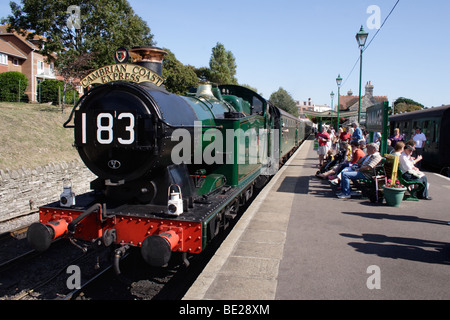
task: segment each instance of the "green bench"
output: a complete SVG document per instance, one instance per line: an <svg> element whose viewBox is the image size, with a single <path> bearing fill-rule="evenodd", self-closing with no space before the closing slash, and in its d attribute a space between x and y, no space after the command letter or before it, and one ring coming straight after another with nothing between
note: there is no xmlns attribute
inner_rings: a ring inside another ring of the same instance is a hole
<svg viewBox="0 0 450 320"><path fill-rule="evenodd" d="M384 189L383 191L382 185L387 184L388 179L395 180L399 180L400 183L407 188L407 195L405 192L404 200L409 201L418 201L417 193L422 191L426 186L421 181L415 180L406 180L403 178L403 174L401 170L398 166L398 159L392 155L385 154L385 156L381 160L372 170L371 179L361 179L353 181L353 186L362 192L362 196L369 199L373 203L378 202L382 202Z"/></svg>
<svg viewBox="0 0 450 320"><path fill-rule="evenodd" d="M425 187L424 183L418 180L406 180L403 178L403 174L400 168L398 168L398 175L397 177L400 183L406 187L409 194L405 194L404 199L405 200L413 201L417 201L419 200L417 197L417 193L422 191Z"/></svg>
<svg viewBox="0 0 450 320"><path fill-rule="evenodd" d="M384 156L380 161L371 171L371 179L359 179L353 181L353 186L362 191L362 196L369 199L372 203L381 202L383 198L380 194L382 190L381 186L387 183L387 177L386 172L393 170L389 168L391 164Z"/></svg>

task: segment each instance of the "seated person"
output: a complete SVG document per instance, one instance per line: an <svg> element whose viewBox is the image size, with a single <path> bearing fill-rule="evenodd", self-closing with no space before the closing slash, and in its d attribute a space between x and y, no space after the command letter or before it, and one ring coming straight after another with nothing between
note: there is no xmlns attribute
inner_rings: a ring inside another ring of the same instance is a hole
<svg viewBox="0 0 450 320"><path fill-rule="evenodd" d="M391 154L395 156L400 156L404 149L405 145L405 143L401 141L400 141L396 143L395 148L391 151L390 155Z"/></svg>
<svg viewBox="0 0 450 320"><path fill-rule="evenodd" d="M413 161L413 165L417 165L415 164L422 160L423 157L421 155L416 158L414 156L414 150L412 154L411 153L411 158ZM409 145L410 146L412 146L415 150L415 141L411 139L405 143L405 147ZM420 169L417 166L415 167L418 169Z"/></svg>
<svg viewBox="0 0 450 320"><path fill-rule="evenodd" d="M324 158L324 163L322 167L320 168L323 169L332 162L334 161L334 157L333 152L331 149L327 151L327 154L325 160Z"/></svg>
<svg viewBox="0 0 450 320"><path fill-rule="evenodd" d="M414 150L415 149L413 145L407 143L404 148L404 150L400 156L399 161L399 167L403 174L402 176L404 180L410 181L415 180L422 182L424 184L425 188L417 194L418 198L426 200L433 200L428 194L428 185L426 176L416 166L415 168L415 163L421 160L421 156L414 160L411 156Z"/></svg>
<svg viewBox="0 0 450 320"><path fill-rule="evenodd" d="M323 179L326 179L327 177L331 179L336 179L335 175L339 174L344 168L351 166L357 163L361 158L365 156L364 152L361 150L359 146L360 146L358 142L354 141L352 141L348 147L345 161L341 164L322 174L320 174L317 176Z"/></svg>
<svg viewBox="0 0 450 320"><path fill-rule="evenodd" d="M348 199L351 197L350 192L351 192L350 185L350 180L367 179L371 179L372 175L372 169L380 162L382 158L378 150L378 145L374 143L370 143L367 147L367 155L359 168L359 166L353 166L347 171L342 171L342 179L340 184L342 192L338 194L338 199Z"/></svg>

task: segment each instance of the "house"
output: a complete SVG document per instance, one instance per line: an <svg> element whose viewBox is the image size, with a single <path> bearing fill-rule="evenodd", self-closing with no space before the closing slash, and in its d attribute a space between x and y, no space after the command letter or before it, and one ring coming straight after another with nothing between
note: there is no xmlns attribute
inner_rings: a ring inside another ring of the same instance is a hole
<svg viewBox="0 0 450 320"><path fill-rule="evenodd" d="M7 32L8 25L2 25L0 28L0 73L11 71L17 71L22 73L28 78L28 86L24 93L28 96L30 102L39 102L38 84L42 81L50 79L54 79L61 80L62 78L56 75L53 62L48 63L46 58L39 53L39 39L45 40L45 38L37 36L30 40L23 36L15 32Z"/></svg>
<svg viewBox="0 0 450 320"><path fill-rule="evenodd" d="M300 118L304 118L307 111L321 112L325 112L331 110L331 107L325 104L326 105L316 105L309 97L308 101L296 101L297 106Z"/></svg>
<svg viewBox="0 0 450 320"><path fill-rule="evenodd" d="M366 109L371 106L375 105L388 100L387 96L373 96L374 87L371 83L371 81L368 81L365 87L365 94L361 98L361 123L365 123ZM347 111L358 111L359 107L359 97L355 97L357 100L352 100L353 104L348 107ZM359 117L351 117L349 121L357 121Z"/></svg>
<svg viewBox="0 0 450 320"><path fill-rule="evenodd" d="M359 99L358 96L354 96L352 90L350 89L347 93L347 95L341 95L339 98L340 111L348 111L350 106L352 106L356 101L357 103Z"/></svg>

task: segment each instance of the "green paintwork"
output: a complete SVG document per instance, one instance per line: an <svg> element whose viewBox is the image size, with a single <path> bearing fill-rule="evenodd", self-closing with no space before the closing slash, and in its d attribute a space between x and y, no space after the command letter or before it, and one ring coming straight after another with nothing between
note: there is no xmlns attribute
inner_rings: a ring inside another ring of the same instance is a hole
<svg viewBox="0 0 450 320"><path fill-rule="evenodd" d="M261 159L258 158L260 129L264 129L264 117L257 115L252 115L247 117L238 119L216 119L216 124L223 126L222 132L224 139L223 145L225 152L223 159L224 164L218 167L214 172L222 174L227 178L227 184L235 187L240 185L241 181L254 172L260 170L261 166Z"/></svg>
<svg viewBox="0 0 450 320"><path fill-rule="evenodd" d="M206 176L203 180L200 188L199 189L198 193L204 195L202 194L207 194L212 192L218 188L223 187L226 181L224 175L218 174L211 174Z"/></svg>

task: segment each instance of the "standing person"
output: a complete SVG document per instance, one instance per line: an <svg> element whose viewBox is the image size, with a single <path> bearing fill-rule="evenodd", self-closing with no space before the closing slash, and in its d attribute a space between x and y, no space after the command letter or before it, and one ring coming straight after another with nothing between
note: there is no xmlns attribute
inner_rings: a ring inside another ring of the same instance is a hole
<svg viewBox="0 0 450 320"><path fill-rule="evenodd" d="M330 128L326 130L328 131L327 132L329 136L329 140L327 142L327 153L328 151L333 149L333 144L334 136L333 132Z"/></svg>
<svg viewBox="0 0 450 320"><path fill-rule="evenodd" d="M379 143L380 145L381 141L381 137L382 139L381 133L377 131L378 132L374 132L373 138L373 142L375 143Z"/></svg>
<svg viewBox="0 0 450 320"><path fill-rule="evenodd" d="M417 158L423 155L423 149L427 140L427 138L423 132L421 132L421 128L416 126L415 133L412 138L414 140L415 144L415 150L412 155L412 157ZM415 166L419 169L421 169L421 162L420 162Z"/></svg>
<svg viewBox="0 0 450 320"><path fill-rule="evenodd" d="M393 134L390 138L389 136L389 140L391 140L391 145L394 149L395 148L395 144L399 141L403 141L404 143L404 136L402 135L400 135L400 130L397 128L395 128L394 131L394 136Z"/></svg>
<svg viewBox="0 0 450 320"><path fill-rule="evenodd" d="M419 170L415 165L416 162L420 161L421 156L418 157L419 160L413 160L411 157L415 147L409 144L405 144L404 150L400 156L399 161L399 166L402 171L403 175L402 174L403 179L409 181L413 180L417 180L423 183L425 187L419 194L418 192L418 198L426 200L432 200L428 193L428 187L427 178L424 173Z"/></svg>
<svg viewBox="0 0 450 320"><path fill-rule="evenodd" d="M354 129L352 136L352 141L358 141L362 139L364 139L363 133L361 129L360 127L359 129L358 123L354 122L352 124L353 131Z"/></svg>
<svg viewBox="0 0 450 320"><path fill-rule="evenodd" d="M351 135L349 132L349 128L348 127L344 127L341 129L343 129L342 133L339 136L340 143L346 142L349 143L351 139L352 136Z"/></svg>
<svg viewBox="0 0 450 320"><path fill-rule="evenodd" d="M321 131L322 132L317 135L317 139L319 144L318 152L319 156L319 167L320 169L323 165L324 158L327 153L327 143L330 139L330 137L325 126L322 126Z"/></svg>

